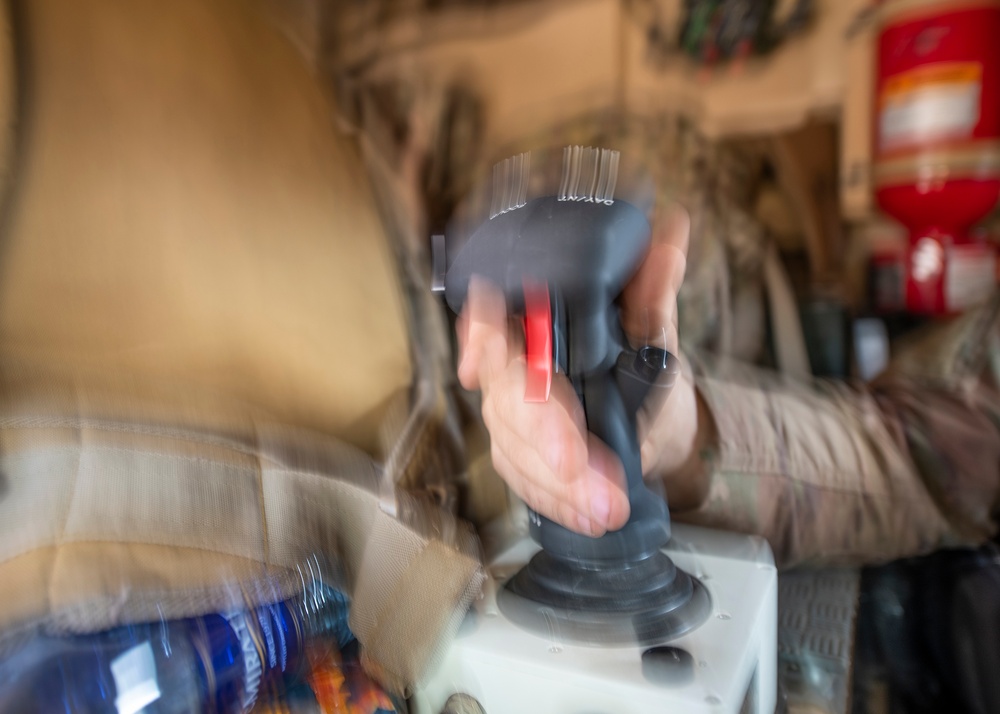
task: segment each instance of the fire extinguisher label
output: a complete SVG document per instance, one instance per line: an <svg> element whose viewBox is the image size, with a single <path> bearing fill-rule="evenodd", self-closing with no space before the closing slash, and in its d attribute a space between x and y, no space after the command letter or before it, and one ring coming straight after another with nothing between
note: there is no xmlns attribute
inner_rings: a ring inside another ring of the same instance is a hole
<svg viewBox="0 0 1000 714"><path fill-rule="evenodd" d="M981 82L982 68L977 62L948 62L925 65L896 75L885 80L880 96L879 131L880 150L887 151L903 149L913 144L965 138L969 137L978 123L980 115Z"/></svg>
<svg viewBox="0 0 1000 714"><path fill-rule="evenodd" d="M990 297L996 285L996 257L993 247L988 244L956 245L949 249L944 286L945 310L957 312L962 311L982 303Z"/></svg>

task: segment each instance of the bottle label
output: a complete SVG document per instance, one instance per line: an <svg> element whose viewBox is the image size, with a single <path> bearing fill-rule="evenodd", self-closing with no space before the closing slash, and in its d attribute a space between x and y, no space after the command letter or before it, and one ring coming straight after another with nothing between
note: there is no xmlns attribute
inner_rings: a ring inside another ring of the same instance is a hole
<svg viewBox="0 0 1000 714"><path fill-rule="evenodd" d="M240 611L223 615L239 642L244 664L244 691L242 704L244 711L249 711L254 706L264 679L276 672L286 673L296 660L297 638L289 639L288 624L296 625L292 613L281 603L259 607L250 612Z"/></svg>
<svg viewBox="0 0 1000 714"><path fill-rule="evenodd" d="M239 611L224 616L237 638L243 655L244 671L243 711L250 711L254 705L258 696L262 677L262 664L259 650L244 613Z"/></svg>
<svg viewBox="0 0 1000 714"><path fill-rule="evenodd" d="M150 642L147 641L127 650L111 661L110 667L115 686L116 695L115 704L118 714L134 714L160 698L161 692L158 685L155 660Z"/></svg>
<svg viewBox="0 0 1000 714"><path fill-rule="evenodd" d="M886 80L880 94L879 131L880 150L885 151L904 149L916 144L970 137L979 121L982 74L982 66L972 62L946 62L924 65L893 76Z"/></svg>
<svg viewBox="0 0 1000 714"><path fill-rule="evenodd" d="M287 671L289 662L289 645L286 635L286 629L282 625L284 619L282 615L282 606L275 604L256 609L256 617L262 636L262 659L266 659L266 666L268 670L280 669L281 673Z"/></svg>

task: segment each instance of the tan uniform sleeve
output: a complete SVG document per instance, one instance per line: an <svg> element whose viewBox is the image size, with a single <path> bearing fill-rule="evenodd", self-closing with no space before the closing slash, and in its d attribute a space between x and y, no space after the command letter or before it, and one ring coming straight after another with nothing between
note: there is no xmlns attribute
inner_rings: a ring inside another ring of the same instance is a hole
<svg viewBox="0 0 1000 714"><path fill-rule="evenodd" d="M698 387L715 423L717 440L701 454L710 477L707 496L698 508L676 515L681 520L762 535L768 539L781 566L809 563L873 563L921 553L952 544L981 542L995 534L1000 510L1000 399L984 374L988 354L977 359L951 360L949 369L930 373L896 368L875 385L852 386L828 381L790 381L765 371L722 363L701 363ZM956 339L973 346L996 342L996 320L980 319L968 329L959 332L950 326L949 354L958 354ZM935 359L926 341L919 346L927 358L922 362L907 355L909 363L928 364Z"/></svg>

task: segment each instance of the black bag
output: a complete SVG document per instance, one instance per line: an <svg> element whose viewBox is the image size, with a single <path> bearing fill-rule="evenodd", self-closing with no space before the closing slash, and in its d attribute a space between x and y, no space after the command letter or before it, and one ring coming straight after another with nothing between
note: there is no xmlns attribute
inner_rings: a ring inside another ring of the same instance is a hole
<svg viewBox="0 0 1000 714"><path fill-rule="evenodd" d="M922 558L901 561L865 571L858 638L861 651L856 666L856 682L871 682L871 670L880 670L888 684L891 713L916 714L947 711L992 714L1000 713L1000 546L994 543L975 549L947 550ZM854 699L864 712L864 694Z"/></svg>

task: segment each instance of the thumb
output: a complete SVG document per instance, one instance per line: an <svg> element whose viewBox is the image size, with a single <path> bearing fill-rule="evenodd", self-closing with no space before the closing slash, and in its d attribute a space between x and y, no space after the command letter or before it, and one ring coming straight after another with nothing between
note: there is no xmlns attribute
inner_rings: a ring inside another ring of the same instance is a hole
<svg viewBox="0 0 1000 714"><path fill-rule="evenodd" d="M677 307L677 296L684 279L690 230L690 219L686 210L679 206L673 206L667 209L658 209L653 219L650 250L636 274L624 291L622 303L622 324L629 339L637 345L654 344L676 354L678 348Z"/></svg>

